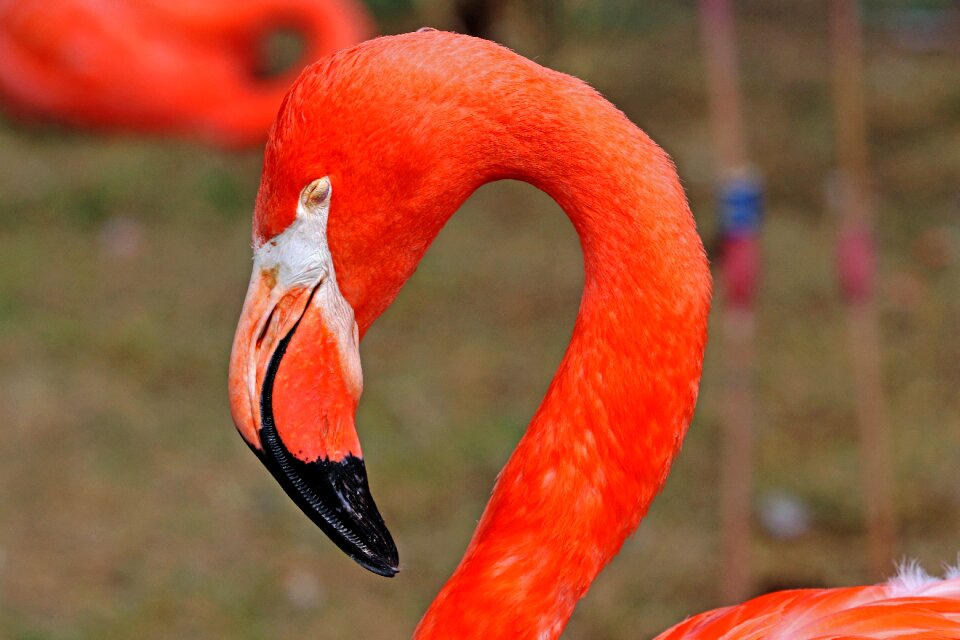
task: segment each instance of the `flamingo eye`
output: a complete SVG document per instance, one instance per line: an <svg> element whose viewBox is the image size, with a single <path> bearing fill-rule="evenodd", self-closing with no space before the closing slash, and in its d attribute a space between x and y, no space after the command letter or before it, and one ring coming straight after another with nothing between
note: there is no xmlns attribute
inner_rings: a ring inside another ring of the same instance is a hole
<svg viewBox="0 0 960 640"><path fill-rule="evenodd" d="M329 206L332 191L331 184L329 177L325 176L313 181L303 188L300 194L300 203L303 209L309 213L319 213Z"/></svg>

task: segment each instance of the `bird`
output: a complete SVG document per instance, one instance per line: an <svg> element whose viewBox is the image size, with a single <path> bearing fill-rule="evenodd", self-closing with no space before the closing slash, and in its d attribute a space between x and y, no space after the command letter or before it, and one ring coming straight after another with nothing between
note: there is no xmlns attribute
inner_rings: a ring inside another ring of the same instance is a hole
<svg viewBox="0 0 960 640"><path fill-rule="evenodd" d="M199 3L180 3L167 0L0 0L0 102L10 114L26 120L48 120L80 128L185 137L230 149L262 145L287 88L306 64L338 49L358 43L372 34L372 23L362 5L354 0L217 0ZM260 77L257 67L270 34L287 30L300 34L304 47L299 61L274 77Z"/></svg>
<svg viewBox="0 0 960 640"><path fill-rule="evenodd" d="M580 239L585 273L582 298L570 342L545 397L500 475L464 556L415 629L415 639L556 639L591 583L637 526L664 482L693 416L702 366L712 285L705 253L674 165L666 153L614 106L581 80L543 67L499 45L465 35L427 30L375 39L341 51L308 67L292 86L271 129L253 215L253 269L231 351L228 382L232 417L241 436L297 505L354 561L376 574L391 577L399 571L398 550L371 495L354 416L363 385L358 343L401 289L446 221L478 186L501 179L524 180L550 195L569 217ZM960 638L960 575L934 580L916 571L885 585L849 589L789 591L688 618L660 638Z"/></svg>

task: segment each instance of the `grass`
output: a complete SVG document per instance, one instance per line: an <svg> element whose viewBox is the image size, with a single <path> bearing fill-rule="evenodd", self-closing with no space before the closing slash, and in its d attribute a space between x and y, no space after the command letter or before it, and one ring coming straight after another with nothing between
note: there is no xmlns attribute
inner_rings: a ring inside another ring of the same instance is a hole
<svg viewBox="0 0 960 640"><path fill-rule="evenodd" d="M231 156L181 143L93 137L54 130L25 130L8 123L0 129L0 393L4 430L0 448L0 636L16 639L345 637L398 638L408 634L465 546L495 476L541 397L572 328L581 282L579 252L573 230L549 198L525 185L502 183L480 189L443 233L408 286L363 344L366 389L358 417L374 493L399 543L405 571L389 582L358 570L297 511L233 432L226 402L225 375L230 341L249 273L249 215L260 169L258 154ZM759 311L757 492L789 490L810 505L815 528L793 543L755 533L755 560L760 584L853 584L867 579L853 412L843 341L843 315L832 272L833 219L821 189L832 162L825 28L817 11L788 15L745 2L741 49L753 154L768 179L769 218L764 237L765 273ZM960 266L956 257L932 261L930 251L960 234L959 60L955 55L899 51L881 30L869 38L868 94L877 192L885 378L896 441L897 501L902 553L936 569L960 550L960 492L956 468L960 445ZM690 613L716 605L719 575L716 501L720 351L716 340L710 345L699 410L687 442L662 497L577 610L565 637L582 640L648 637ZM674 154L705 235L712 231L710 140L695 20L689 13L642 32L572 32L547 62L593 83Z"/></svg>

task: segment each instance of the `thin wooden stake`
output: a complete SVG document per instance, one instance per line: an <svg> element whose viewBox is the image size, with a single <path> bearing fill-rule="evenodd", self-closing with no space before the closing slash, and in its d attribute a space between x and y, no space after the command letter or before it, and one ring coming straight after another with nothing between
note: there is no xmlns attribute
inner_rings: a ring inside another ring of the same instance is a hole
<svg viewBox="0 0 960 640"><path fill-rule="evenodd" d="M893 563L896 536L892 485L893 470L890 460L890 439L887 426L886 404L882 386L879 320L874 295L875 254L872 233L873 210L870 200L867 135L863 79L863 45L857 0L830 0L830 21L833 56L833 88L837 153L840 170L841 221L838 239L838 268L840 281L847 304L847 331L854 385L861 451L861 481L865 497L870 569L874 579L880 579L889 573Z"/></svg>
<svg viewBox="0 0 960 640"><path fill-rule="evenodd" d="M721 218L723 278L726 305L721 325L725 371L722 403L723 441L721 468L721 598L728 602L739 602L751 594L753 581L750 557L751 531L751 489L754 403L753 382L753 353L755 337L753 304L759 267L758 234L761 202L759 181L751 178L744 139L732 10L730 0L700 0L700 18L707 73L718 182L721 192Z"/></svg>
<svg viewBox="0 0 960 640"><path fill-rule="evenodd" d="M751 559L751 497L753 449L753 382L752 378L754 335L754 313L751 308L733 307L725 310L722 320L725 368L724 394L722 407L723 427L723 443L721 467L721 488L722 568L720 595L725 603L741 602L752 594L753 574Z"/></svg>

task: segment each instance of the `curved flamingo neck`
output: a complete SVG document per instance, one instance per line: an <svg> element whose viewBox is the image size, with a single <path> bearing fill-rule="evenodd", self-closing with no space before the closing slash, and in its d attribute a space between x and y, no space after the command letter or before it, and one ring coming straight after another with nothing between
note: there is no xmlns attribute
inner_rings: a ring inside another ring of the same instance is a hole
<svg viewBox="0 0 960 640"><path fill-rule="evenodd" d="M673 166L663 152L614 107L581 81L543 68L493 43L437 31L381 38L340 53L310 68L294 85L277 120L267 150L255 217L255 237L271 238L288 226L300 188L319 176L330 176L333 191L328 236L341 291L355 312L361 336L392 301L448 218L477 187L496 179L511 178L526 181L550 194L569 216L579 236L584 254L585 287L571 342L545 398L503 472L463 560L419 624L417 639L556 638L580 597L638 523L663 481L691 418L699 380L709 304L710 278L700 240Z"/></svg>
<svg viewBox="0 0 960 640"><path fill-rule="evenodd" d="M496 152L486 160L481 179L514 178L529 182L550 194L570 217L579 235L584 254L585 287L572 339L547 395L501 475L464 558L418 626L415 638L554 638L560 635L578 600L640 521L664 480L692 416L699 380L709 304L710 278L700 240L673 167L666 155L622 114L586 86L560 74L545 72L547 76L524 86L530 89L501 95L484 125L477 126L473 135Z"/></svg>

